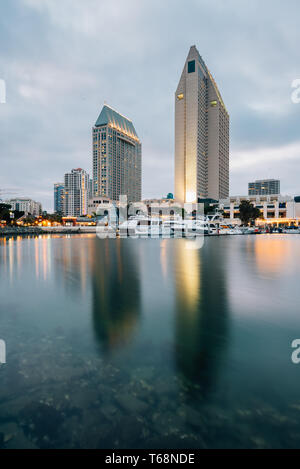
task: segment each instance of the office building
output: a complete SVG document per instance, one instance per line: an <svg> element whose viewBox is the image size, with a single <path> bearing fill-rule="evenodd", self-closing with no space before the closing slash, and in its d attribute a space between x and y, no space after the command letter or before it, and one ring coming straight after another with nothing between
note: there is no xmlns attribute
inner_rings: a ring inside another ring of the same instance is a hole
<svg viewBox="0 0 300 469"><path fill-rule="evenodd" d="M201 199L214 199L218 200L229 196L229 115L215 81L195 46L190 49L175 96L175 199L181 203L188 202L197 202Z"/></svg>
<svg viewBox="0 0 300 469"><path fill-rule="evenodd" d="M41 203L31 200L33 199L21 198L17 198L17 199L6 200L6 204L11 206L11 210L13 211L17 211L24 212L26 216L27 215L31 215L37 217L41 215L42 213L42 207Z"/></svg>
<svg viewBox="0 0 300 469"><path fill-rule="evenodd" d="M280 193L280 180L271 179L267 179L265 180L258 180L249 184L248 190L248 194L249 196L264 195L279 195Z"/></svg>

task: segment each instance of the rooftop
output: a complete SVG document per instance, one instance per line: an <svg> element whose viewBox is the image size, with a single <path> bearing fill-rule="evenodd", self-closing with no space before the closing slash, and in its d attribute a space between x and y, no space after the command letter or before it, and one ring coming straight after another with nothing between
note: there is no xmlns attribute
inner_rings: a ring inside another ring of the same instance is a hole
<svg viewBox="0 0 300 469"><path fill-rule="evenodd" d="M95 127L99 127L101 126L108 125L117 130L134 139L135 140L140 141L134 127L132 121L126 117L122 115L106 104L105 104L96 122Z"/></svg>

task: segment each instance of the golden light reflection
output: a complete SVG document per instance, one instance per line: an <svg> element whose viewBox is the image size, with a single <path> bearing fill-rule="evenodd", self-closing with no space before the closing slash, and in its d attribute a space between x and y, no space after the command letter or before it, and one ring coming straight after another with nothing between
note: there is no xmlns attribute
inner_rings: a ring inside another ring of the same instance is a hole
<svg viewBox="0 0 300 469"><path fill-rule="evenodd" d="M164 279L168 278L167 277L168 258L167 253L167 240L165 239L166 240L162 240L160 244L161 249L160 252L160 258L162 271Z"/></svg>
<svg viewBox="0 0 300 469"><path fill-rule="evenodd" d="M262 273L280 273L284 269L288 269L292 268L295 251L294 250L295 242L287 237L276 237L272 235L267 235L265 236L257 236L255 240L255 257L258 270Z"/></svg>
<svg viewBox="0 0 300 469"><path fill-rule="evenodd" d="M195 311L195 309L199 300L201 279L200 276L200 265L199 250L192 250L188 248L189 240L180 240L176 247L175 255L176 255L175 259L176 271L181 273L180 274L177 279L177 287L180 298L185 302L187 312Z"/></svg>

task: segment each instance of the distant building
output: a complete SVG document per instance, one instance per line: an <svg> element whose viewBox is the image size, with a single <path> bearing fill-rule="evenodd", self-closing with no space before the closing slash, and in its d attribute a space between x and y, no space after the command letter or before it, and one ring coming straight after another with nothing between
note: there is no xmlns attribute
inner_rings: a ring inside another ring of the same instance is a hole
<svg viewBox="0 0 300 469"><path fill-rule="evenodd" d="M41 215L42 213L42 207L41 203L33 201L32 199L20 198L16 199L6 200L6 204L10 205L12 211L17 211L24 212L26 216L27 215L31 215L37 217Z"/></svg>
<svg viewBox="0 0 300 469"><path fill-rule="evenodd" d="M195 46L190 49L175 95L175 199L181 203L196 203L200 199L212 198L218 200L229 196L229 131L230 121L228 113L216 83Z"/></svg>
<svg viewBox="0 0 300 469"><path fill-rule="evenodd" d="M281 191L280 190L280 180L270 179L266 179L268 180L258 180L249 184L248 191L248 195L252 196L259 195L279 195Z"/></svg>
<svg viewBox="0 0 300 469"><path fill-rule="evenodd" d="M63 213L64 207L64 189L65 187L63 183L55 183L54 186L54 212L57 213Z"/></svg>
<svg viewBox="0 0 300 469"><path fill-rule="evenodd" d="M69 173L65 174L65 178L64 209L63 211L65 216L77 217L88 214L89 188L90 181L89 176L86 171L80 168L74 169Z"/></svg>
<svg viewBox="0 0 300 469"><path fill-rule="evenodd" d="M105 104L93 129L93 189L95 197L107 197L114 201L118 201L121 195L127 195L128 202L136 202L141 200L142 176L142 150L141 143L132 122L127 118L123 116Z"/></svg>

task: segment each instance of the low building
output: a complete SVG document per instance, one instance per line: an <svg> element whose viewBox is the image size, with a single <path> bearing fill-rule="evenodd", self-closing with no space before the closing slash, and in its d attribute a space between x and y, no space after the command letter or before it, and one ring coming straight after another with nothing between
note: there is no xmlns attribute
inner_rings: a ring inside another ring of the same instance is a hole
<svg viewBox="0 0 300 469"><path fill-rule="evenodd" d="M228 219L228 222L232 224L241 224L239 207L242 201L248 201L261 211L261 218L257 220L257 224L264 224L285 225L296 224L300 223L300 203L297 203L294 197L277 195L268 195L264 196L241 196L231 197L224 200L220 200L219 205L219 209L223 211L224 218Z"/></svg>
<svg viewBox="0 0 300 469"><path fill-rule="evenodd" d="M181 213L182 205L174 199L167 197L166 198L148 199L143 200L140 204L147 208L147 213L154 215L171 215L171 216L176 214L176 212Z"/></svg>
<svg viewBox="0 0 300 469"><path fill-rule="evenodd" d="M32 200L32 199L23 198L20 198L16 199L6 200L6 204L10 205L12 211L17 211L24 212L26 216L27 215L31 215L37 217L41 215L42 213L42 207L41 203Z"/></svg>
<svg viewBox="0 0 300 469"><path fill-rule="evenodd" d="M88 215L94 216L92 215L97 214L97 210L100 206L100 208L105 207L105 205L112 203L110 202L112 201L108 198L104 197L94 197L89 200L88 207Z"/></svg>

